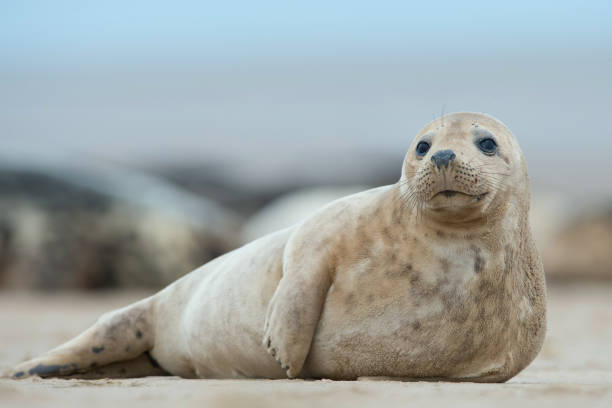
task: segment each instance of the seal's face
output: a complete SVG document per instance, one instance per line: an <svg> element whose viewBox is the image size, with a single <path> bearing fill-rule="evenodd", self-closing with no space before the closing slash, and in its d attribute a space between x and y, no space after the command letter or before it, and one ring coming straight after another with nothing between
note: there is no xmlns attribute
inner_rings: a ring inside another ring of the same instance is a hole
<svg viewBox="0 0 612 408"><path fill-rule="evenodd" d="M513 136L503 124L486 115L467 113L459 113L446 116L427 125L417 136L413 142L405 160L402 178L403 193L406 201L419 212L424 211L450 222L470 220L484 216L492 203L504 199L512 189L512 178L518 178L522 169L522 156Z"/></svg>

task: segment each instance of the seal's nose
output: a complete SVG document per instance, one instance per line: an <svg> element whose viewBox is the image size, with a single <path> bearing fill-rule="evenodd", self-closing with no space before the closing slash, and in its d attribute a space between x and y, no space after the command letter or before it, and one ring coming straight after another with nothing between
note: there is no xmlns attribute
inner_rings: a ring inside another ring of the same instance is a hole
<svg viewBox="0 0 612 408"><path fill-rule="evenodd" d="M436 167L439 169L443 166L448 168L449 164L457 157L452 150L440 150L431 156L431 160L435 163Z"/></svg>

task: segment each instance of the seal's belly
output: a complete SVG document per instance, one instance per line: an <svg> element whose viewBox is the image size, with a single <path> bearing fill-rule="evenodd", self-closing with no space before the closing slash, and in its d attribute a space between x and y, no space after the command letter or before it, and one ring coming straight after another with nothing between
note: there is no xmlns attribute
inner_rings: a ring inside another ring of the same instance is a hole
<svg viewBox="0 0 612 408"><path fill-rule="evenodd" d="M352 271L350 278L345 277L334 284L330 290L312 346L306 366L306 375L348 379L361 376L426 377L456 377L477 375L488 367L503 365L505 357L504 343L499 341L508 330L507 311L501 313L500 304L474 295L475 289L481 286L481 277L471 269L466 269L462 262L423 272L422 266L384 269L379 270L368 268L367 275L358 269ZM499 299L496 295L489 299Z"/></svg>
<svg viewBox="0 0 612 408"><path fill-rule="evenodd" d="M167 320L175 323L171 329L157 334L155 356L163 368L176 368L171 373L180 375L207 378L229 378L256 377L283 378L284 372L266 352L262 344L265 315L269 301L281 277L283 247L290 232L286 230L258 240L227 255L214 264L204 266L200 276L188 283L190 295L180 297L187 300L183 305L175 304L176 309ZM182 365L177 364L178 357L183 357Z"/></svg>

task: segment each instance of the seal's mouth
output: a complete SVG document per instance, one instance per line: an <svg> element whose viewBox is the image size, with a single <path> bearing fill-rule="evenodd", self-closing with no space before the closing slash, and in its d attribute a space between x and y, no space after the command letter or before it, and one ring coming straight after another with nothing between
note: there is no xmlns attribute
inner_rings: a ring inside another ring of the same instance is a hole
<svg viewBox="0 0 612 408"><path fill-rule="evenodd" d="M440 197L442 197L451 198L459 195L473 198L479 201L483 198L489 193L487 192L477 195L473 195L458 191L454 190L443 190L434 195L433 198Z"/></svg>

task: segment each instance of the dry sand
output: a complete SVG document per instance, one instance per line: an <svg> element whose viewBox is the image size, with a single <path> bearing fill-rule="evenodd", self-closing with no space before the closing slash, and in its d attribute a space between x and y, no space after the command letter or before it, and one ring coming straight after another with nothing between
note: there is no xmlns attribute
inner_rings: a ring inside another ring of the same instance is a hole
<svg viewBox="0 0 612 408"><path fill-rule="evenodd" d="M98 406L129 407L171 405L183 407L228 406L243 406L256 407L281 406L286 408L307 406L326 407L363 406L391 407L400 406L468 406L483 405L499 407L514 406L561 407L612 407L612 285L582 285L578 286L553 286L549 291L549 330L543 350L535 361L523 372L505 384L442 383L374 381L337 382L327 380L313 381L289 380L186 380L175 377L154 377L125 380L44 380L37 378L19 381L0 379L0 406L27 406L94 407ZM73 336L94 322L99 314L143 297L146 293L70 293L48 294L0 292L0 370L47 350Z"/></svg>

